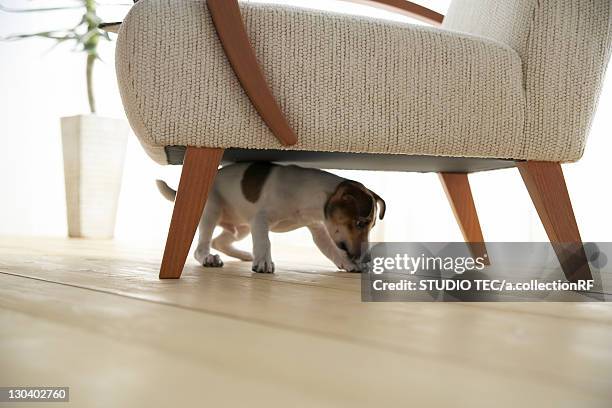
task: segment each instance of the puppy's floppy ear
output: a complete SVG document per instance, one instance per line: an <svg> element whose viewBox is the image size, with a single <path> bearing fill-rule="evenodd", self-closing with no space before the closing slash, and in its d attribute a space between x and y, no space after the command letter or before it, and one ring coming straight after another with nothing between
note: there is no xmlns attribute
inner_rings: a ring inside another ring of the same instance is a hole
<svg viewBox="0 0 612 408"><path fill-rule="evenodd" d="M373 191L369 190L372 195L374 198L379 208L379 219L382 221L384 217L386 212L386 204L384 200L377 194Z"/></svg>
<svg viewBox="0 0 612 408"><path fill-rule="evenodd" d="M350 193L345 193L341 195L341 200L346 202L351 201L355 201L355 196Z"/></svg>

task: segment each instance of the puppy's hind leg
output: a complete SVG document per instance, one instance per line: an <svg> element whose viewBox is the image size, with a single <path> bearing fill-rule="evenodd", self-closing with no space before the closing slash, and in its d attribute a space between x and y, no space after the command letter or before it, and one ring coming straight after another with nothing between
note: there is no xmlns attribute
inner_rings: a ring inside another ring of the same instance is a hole
<svg viewBox="0 0 612 408"><path fill-rule="evenodd" d="M252 255L248 252L240 250L233 246L234 242L242 240L250 232L250 228L244 224L240 226L231 226L234 228L224 228L224 231L212 241L212 247L217 250L229 256L245 261L252 261L253 259Z"/></svg>
<svg viewBox="0 0 612 408"><path fill-rule="evenodd" d="M218 197L213 192L207 202L199 225L199 241L194 256L199 263L205 267L222 267L223 263L221 259L218 255L214 255L210 253L211 242L213 233L221 215L221 208Z"/></svg>

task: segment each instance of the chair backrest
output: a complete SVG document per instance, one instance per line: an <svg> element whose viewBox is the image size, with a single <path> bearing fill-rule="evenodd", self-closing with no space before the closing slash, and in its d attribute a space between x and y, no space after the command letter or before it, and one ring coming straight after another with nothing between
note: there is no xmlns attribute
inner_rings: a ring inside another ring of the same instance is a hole
<svg viewBox="0 0 612 408"><path fill-rule="evenodd" d="M444 28L490 38L513 48L521 57L523 66L526 106L525 138L543 138L548 143L526 144L536 149L540 146L547 146L546 156L568 161L578 160L582 155L586 139L599 95L603 78L610 54L611 40L611 0L453 0L444 22ZM527 157L543 156L541 151L526 152Z"/></svg>

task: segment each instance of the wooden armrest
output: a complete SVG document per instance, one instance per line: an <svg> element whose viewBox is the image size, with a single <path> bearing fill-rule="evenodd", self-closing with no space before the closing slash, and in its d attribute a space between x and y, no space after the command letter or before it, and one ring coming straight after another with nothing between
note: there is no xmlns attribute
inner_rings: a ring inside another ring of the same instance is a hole
<svg viewBox="0 0 612 408"><path fill-rule="evenodd" d="M248 37L237 0L207 0L207 5L212 17L215 27L228 59L244 90L261 117L282 145L289 146L297 143L297 136L289 124L274 97L267 83ZM433 24L440 25L444 16L431 10L408 1L398 0L342 0L364 3L389 8Z"/></svg>
<svg viewBox="0 0 612 408"><path fill-rule="evenodd" d="M204 0L210 12L217 32L227 57L246 94L262 119L282 145L287 146L296 144L298 140L295 133L288 123L269 87L249 40L237 0ZM370 5L387 9L415 18L433 25L440 25L444 19L443 15L412 2L403 0L339 0ZM117 33L121 24L120 22L100 24L101 29L110 32Z"/></svg>
<svg viewBox="0 0 612 408"><path fill-rule="evenodd" d="M245 92L262 119L282 145L289 146L297 143L297 136L286 120L268 85L249 40L237 0L204 0L208 5L216 30L229 61Z"/></svg>
<svg viewBox="0 0 612 408"><path fill-rule="evenodd" d="M410 1L400 0L339 0L342 1L363 4L390 10L393 12L403 14L435 26L441 25L445 16L425 7Z"/></svg>

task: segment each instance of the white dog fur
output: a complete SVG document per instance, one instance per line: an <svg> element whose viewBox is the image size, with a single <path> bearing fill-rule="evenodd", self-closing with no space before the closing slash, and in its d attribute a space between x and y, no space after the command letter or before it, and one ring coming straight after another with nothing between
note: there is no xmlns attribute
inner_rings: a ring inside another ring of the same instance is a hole
<svg viewBox="0 0 612 408"><path fill-rule="evenodd" d="M206 267L219 267L224 265L219 256L211 253L211 247L227 255L245 261L253 261L252 270L261 273L274 273L269 232L285 232L304 227L308 227L319 250L339 268L348 271L359 271L359 265L363 258L363 249L368 243L368 233L375 223L377 210L380 206L379 217L383 219L386 208L384 200L360 184L320 170L303 168L296 166L283 166L266 163L241 163L226 166L219 170L207 201L199 226L199 241L194 255L198 262ZM250 231L252 235L253 255L235 248L233 243L247 236ZM158 180L157 185L163 196L172 201L176 194L165 182ZM213 240L212 236L216 225L224 230Z"/></svg>

